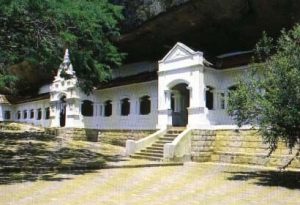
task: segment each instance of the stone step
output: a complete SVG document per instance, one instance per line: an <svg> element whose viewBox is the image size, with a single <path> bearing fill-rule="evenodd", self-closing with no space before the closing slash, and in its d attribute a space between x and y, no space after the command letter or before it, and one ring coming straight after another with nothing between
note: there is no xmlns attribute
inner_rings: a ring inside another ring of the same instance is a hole
<svg viewBox="0 0 300 205"><path fill-rule="evenodd" d="M166 136L175 137L179 134L177 133L170 133L166 132L168 133L164 134Z"/></svg>
<svg viewBox="0 0 300 205"><path fill-rule="evenodd" d="M184 130L187 128L183 126L176 126L174 127L169 127L169 130Z"/></svg>
<svg viewBox="0 0 300 205"><path fill-rule="evenodd" d="M164 137L161 137L158 139L167 140L173 141L175 138L171 137L167 137L163 136Z"/></svg>
<svg viewBox="0 0 300 205"><path fill-rule="evenodd" d="M165 144L169 142L157 141L152 145L164 145Z"/></svg>
<svg viewBox="0 0 300 205"><path fill-rule="evenodd" d="M179 135L167 135L166 133L166 135L159 137L162 138L174 139Z"/></svg>
<svg viewBox="0 0 300 205"><path fill-rule="evenodd" d="M162 158L163 156L163 154L162 153L158 153L146 152L138 152L133 155L138 155L142 156L140 155L145 156L154 157L158 157Z"/></svg>
<svg viewBox="0 0 300 205"><path fill-rule="evenodd" d="M158 148L162 148L163 150L164 144L157 144L155 143L151 145L151 147Z"/></svg>
<svg viewBox="0 0 300 205"><path fill-rule="evenodd" d="M150 146L152 147L147 147L146 150L153 151L163 151L163 147L154 147Z"/></svg>
<svg viewBox="0 0 300 205"><path fill-rule="evenodd" d="M159 161L163 160L159 157L155 157L143 156L135 154L129 157L132 157L130 158L139 159L145 159L153 161Z"/></svg>
<svg viewBox="0 0 300 205"><path fill-rule="evenodd" d="M171 130L167 131L167 133L165 134L170 135L178 135L183 131L169 131Z"/></svg>
<svg viewBox="0 0 300 205"><path fill-rule="evenodd" d="M163 154L163 150L154 150L144 149L146 150L142 150L139 152L146 153L150 153L159 154Z"/></svg>
<svg viewBox="0 0 300 205"><path fill-rule="evenodd" d="M169 143L173 141L173 140L164 139L160 139L155 142L165 143Z"/></svg>

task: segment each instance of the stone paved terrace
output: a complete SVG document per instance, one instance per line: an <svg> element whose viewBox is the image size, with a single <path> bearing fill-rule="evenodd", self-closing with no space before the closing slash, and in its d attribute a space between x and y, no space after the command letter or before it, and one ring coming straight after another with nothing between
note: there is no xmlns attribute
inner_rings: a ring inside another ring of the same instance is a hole
<svg viewBox="0 0 300 205"><path fill-rule="evenodd" d="M227 165L208 163L187 163L183 166L135 168L105 169L87 173L60 174L48 181L46 177L36 181L19 182L12 184L0 184L0 205L12 204L33 205L45 204L64 205L91 205L99 204L110 205L145 204L150 205L155 204L174 205L227 204L234 204L238 205L247 204L270 204L274 205L279 204L299 204L300 188L300 172L291 171L285 172L279 172L275 170L252 167Z"/></svg>

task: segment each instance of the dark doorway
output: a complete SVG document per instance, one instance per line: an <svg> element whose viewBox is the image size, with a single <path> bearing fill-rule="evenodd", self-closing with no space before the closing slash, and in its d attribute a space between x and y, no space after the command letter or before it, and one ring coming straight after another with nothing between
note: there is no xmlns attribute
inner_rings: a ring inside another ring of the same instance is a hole
<svg viewBox="0 0 300 205"><path fill-rule="evenodd" d="M172 125L175 126L186 126L188 123L188 112L187 108L189 107L190 96L189 91L187 88L188 85L184 83L179 83L181 84L178 84L171 89L172 90L171 99L172 119Z"/></svg>
<svg viewBox="0 0 300 205"><path fill-rule="evenodd" d="M65 98L66 98L64 95L62 98L61 96L60 103L60 126L63 127L65 126L66 118L66 103Z"/></svg>

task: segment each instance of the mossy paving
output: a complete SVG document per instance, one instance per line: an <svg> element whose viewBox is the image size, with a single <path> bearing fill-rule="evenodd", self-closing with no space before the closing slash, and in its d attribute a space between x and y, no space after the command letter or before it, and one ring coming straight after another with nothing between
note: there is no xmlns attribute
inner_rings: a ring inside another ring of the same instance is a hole
<svg viewBox="0 0 300 205"><path fill-rule="evenodd" d="M262 171L256 168L227 166L212 164L195 164L182 166L170 167L135 168L131 169L125 168L111 170L107 169L80 175L58 175L57 177L65 177L70 179L55 181L36 181L23 183L18 183L10 185L1 185L0 188L2 195L0 199L0 204L31 204L53 204L57 205L72 204L82 204L86 205L93 204L117 205L136 204L169 204L173 205L180 204L281 204L298 204L298 199L300 192L300 185L295 184L293 189L288 186L268 184L258 184L262 178L254 177L251 173L257 174ZM245 178L238 177L241 172ZM299 178L296 178L295 183L299 183ZM265 170L266 174L272 171ZM243 173L250 173L249 176ZM285 173L288 174L296 174L294 173Z"/></svg>

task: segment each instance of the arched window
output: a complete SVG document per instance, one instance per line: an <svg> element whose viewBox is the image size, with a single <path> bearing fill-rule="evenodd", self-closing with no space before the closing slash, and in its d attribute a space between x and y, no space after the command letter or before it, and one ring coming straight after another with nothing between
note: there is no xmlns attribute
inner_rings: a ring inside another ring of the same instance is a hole
<svg viewBox="0 0 300 205"><path fill-rule="evenodd" d="M144 96L140 98L140 114L142 115L146 115L150 113L151 111L151 101L149 96Z"/></svg>
<svg viewBox="0 0 300 205"><path fill-rule="evenodd" d="M23 119L27 119L27 110L24 110L23 113Z"/></svg>
<svg viewBox="0 0 300 205"><path fill-rule="evenodd" d="M42 111L40 107L37 111L38 111L37 118L37 120L41 120L42 116Z"/></svg>
<svg viewBox="0 0 300 205"><path fill-rule="evenodd" d="M21 111L17 111L17 119L20 119L21 117Z"/></svg>
<svg viewBox="0 0 300 205"><path fill-rule="evenodd" d="M30 111L30 118L33 119L34 117L34 110L32 108Z"/></svg>
<svg viewBox="0 0 300 205"><path fill-rule="evenodd" d="M11 118L11 112L9 111L5 111L4 114L5 119L8 120Z"/></svg>
<svg viewBox="0 0 300 205"><path fill-rule="evenodd" d="M88 100L84 100L81 106L81 114L84 116L93 116L93 102Z"/></svg>
<svg viewBox="0 0 300 205"><path fill-rule="evenodd" d="M228 88L229 93L230 91L234 91L237 90L237 85L233 85L229 87Z"/></svg>
<svg viewBox="0 0 300 205"><path fill-rule="evenodd" d="M46 108L45 109L45 119L50 119L50 108L48 107Z"/></svg>
<svg viewBox="0 0 300 205"><path fill-rule="evenodd" d="M111 116L112 114L112 101L111 100L107 100L104 104L104 116L107 117Z"/></svg>
<svg viewBox="0 0 300 205"><path fill-rule="evenodd" d="M206 107L210 110L214 109L213 108L214 103L213 88L209 86L207 86L206 93Z"/></svg>
<svg viewBox="0 0 300 205"><path fill-rule="evenodd" d="M230 97L230 93L235 91L236 89L237 91L237 85L231 85L233 86L228 87L228 97Z"/></svg>
<svg viewBox="0 0 300 205"><path fill-rule="evenodd" d="M128 98L125 98L121 100L121 114L122 116L126 116L129 115L130 111L130 103Z"/></svg>

